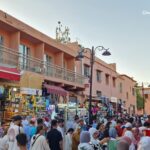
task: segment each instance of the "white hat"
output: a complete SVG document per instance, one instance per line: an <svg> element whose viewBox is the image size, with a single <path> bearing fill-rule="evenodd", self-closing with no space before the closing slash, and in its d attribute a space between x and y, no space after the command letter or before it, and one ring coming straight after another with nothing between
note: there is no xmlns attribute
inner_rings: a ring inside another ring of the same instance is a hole
<svg viewBox="0 0 150 150"><path fill-rule="evenodd" d="M132 128L132 124L128 122L125 124L125 128Z"/></svg>

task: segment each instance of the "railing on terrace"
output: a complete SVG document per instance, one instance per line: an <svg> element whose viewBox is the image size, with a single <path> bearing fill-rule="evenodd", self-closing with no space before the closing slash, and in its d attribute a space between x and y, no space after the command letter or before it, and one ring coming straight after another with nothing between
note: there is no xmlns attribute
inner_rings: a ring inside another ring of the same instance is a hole
<svg viewBox="0 0 150 150"><path fill-rule="evenodd" d="M5 47L1 45L0 46L0 65L6 66L10 67L9 66L17 68L21 70L24 70L34 72L48 76L53 77L60 79L61 79L75 83L82 84L84 83L84 79L85 79L83 76L72 71L68 70L65 69L60 67L53 64L49 64L36 58L30 57L32 56L23 55L20 53L9 48Z"/></svg>

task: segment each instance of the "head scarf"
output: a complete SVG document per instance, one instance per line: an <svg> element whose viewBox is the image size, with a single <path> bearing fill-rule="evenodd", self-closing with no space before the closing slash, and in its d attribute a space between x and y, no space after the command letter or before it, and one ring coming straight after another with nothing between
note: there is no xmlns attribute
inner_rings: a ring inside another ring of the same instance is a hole
<svg viewBox="0 0 150 150"><path fill-rule="evenodd" d="M80 137L80 143L89 143L90 141L90 133L87 131L82 131Z"/></svg>
<svg viewBox="0 0 150 150"><path fill-rule="evenodd" d="M89 129L90 136L93 137L93 135L96 131L97 132L99 131L97 130L96 129L92 127L92 128Z"/></svg>

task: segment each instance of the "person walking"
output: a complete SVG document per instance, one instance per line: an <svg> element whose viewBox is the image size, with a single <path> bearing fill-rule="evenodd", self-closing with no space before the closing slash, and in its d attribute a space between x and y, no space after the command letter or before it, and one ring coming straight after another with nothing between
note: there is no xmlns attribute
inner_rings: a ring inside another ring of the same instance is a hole
<svg viewBox="0 0 150 150"><path fill-rule="evenodd" d="M16 136L17 144L20 149L21 150L27 150L27 138L26 134L22 133L21 133Z"/></svg>
<svg viewBox="0 0 150 150"><path fill-rule="evenodd" d="M44 126L43 125L39 125L38 127L37 125L37 130L35 135L32 137L30 146L30 150L50 150L49 146L46 140L45 136L43 136L43 135L45 131Z"/></svg>
<svg viewBox="0 0 150 150"><path fill-rule="evenodd" d="M57 130L58 124L57 120L52 120L51 125L51 129L47 134L47 138L49 146L51 150L63 150L63 139L61 134L60 131Z"/></svg>
<svg viewBox="0 0 150 150"><path fill-rule="evenodd" d="M90 144L90 133L87 131L82 131L80 137L80 143L78 147L78 150L94 150L92 146Z"/></svg>
<svg viewBox="0 0 150 150"><path fill-rule="evenodd" d="M72 139L72 150L77 150L78 148L79 143L80 145L80 137L81 129L78 127L74 133L73 132Z"/></svg>
<svg viewBox="0 0 150 150"><path fill-rule="evenodd" d="M73 127L72 129L71 127L67 132L66 136L65 137L65 150L71 150L72 148L72 135L74 131Z"/></svg>

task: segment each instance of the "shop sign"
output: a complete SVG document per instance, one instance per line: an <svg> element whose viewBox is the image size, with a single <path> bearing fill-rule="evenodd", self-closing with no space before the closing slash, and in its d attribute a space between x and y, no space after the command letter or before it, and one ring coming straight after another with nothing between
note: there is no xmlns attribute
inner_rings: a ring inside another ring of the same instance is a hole
<svg viewBox="0 0 150 150"><path fill-rule="evenodd" d="M41 96L42 94L42 90L38 89L25 88L21 88L20 91L21 94L33 95L37 95Z"/></svg>
<svg viewBox="0 0 150 150"><path fill-rule="evenodd" d="M144 94L150 94L150 90L144 90Z"/></svg>
<svg viewBox="0 0 150 150"><path fill-rule="evenodd" d="M117 98L115 97L111 97L110 101L114 103L117 103Z"/></svg>

